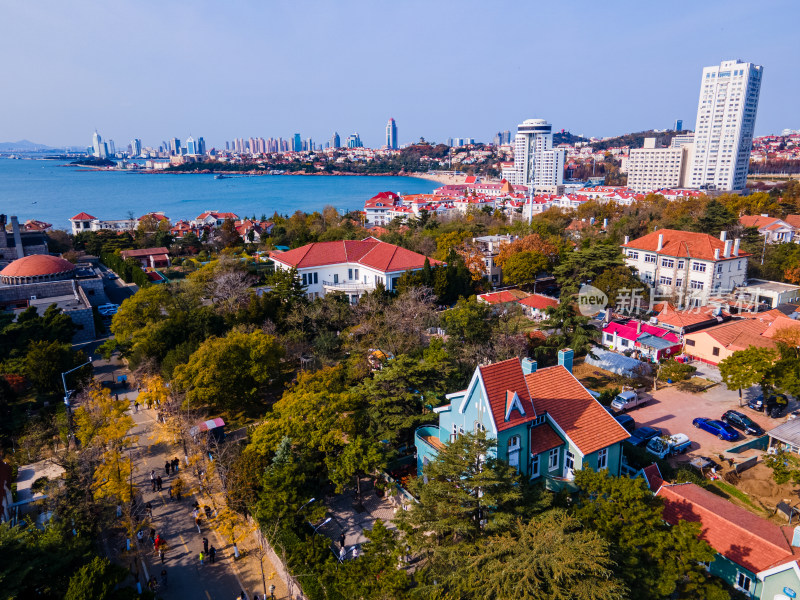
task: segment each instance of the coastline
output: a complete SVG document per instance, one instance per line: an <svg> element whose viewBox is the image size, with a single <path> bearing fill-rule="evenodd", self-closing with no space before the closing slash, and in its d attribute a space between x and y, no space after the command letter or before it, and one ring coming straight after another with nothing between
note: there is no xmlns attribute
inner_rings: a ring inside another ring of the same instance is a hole
<svg viewBox="0 0 800 600"><path fill-rule="evenodd" d="M445 185L464 183L466 176L466 174L457 175L441 173L408 173L403 176L433 181Z"/></svg>

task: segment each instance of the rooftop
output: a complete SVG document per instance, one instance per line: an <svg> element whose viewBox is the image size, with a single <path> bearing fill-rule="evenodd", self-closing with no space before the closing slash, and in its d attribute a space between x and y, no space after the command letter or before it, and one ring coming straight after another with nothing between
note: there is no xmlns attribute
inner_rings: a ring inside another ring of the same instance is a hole
<svg viewBox="0 0 800 600"><path fill-rule="evenodd" d="M77 267L72 263L62 258L45 254L31 255L15 260L8 265L0 272L0 276L7 277L33 277L47 275L53 275L72 272Z"/></svg>
<svg viewBox="0 0 800 600"><path fill-rule="evenodd" d="M622 245L623 248L636 249L673 257L682 257L713 261L718 260L727 260L750 256L750 254L740 250L737 257L732 254L725 258L724 253L726 243L717 237L704 233L698 233L667 229L652 232ZM660 235L662 242L661 250L657 250L659 243ZM715 250L719 250L719 258L715 259ZM731 252L733 247L733 242L729 240Z"/></svg>

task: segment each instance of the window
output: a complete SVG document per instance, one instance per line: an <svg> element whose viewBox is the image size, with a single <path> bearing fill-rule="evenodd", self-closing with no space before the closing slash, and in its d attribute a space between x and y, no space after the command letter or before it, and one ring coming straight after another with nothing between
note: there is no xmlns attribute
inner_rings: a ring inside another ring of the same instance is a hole
<svg viewBox="0 0 800 600"><path fill-rule="evenodd" d="M613 334L607 333L606 332L605 337L607 342L613 342Z"/></svg>
<svg viewBox="0 0 800 600"><path fill-rule="evenodd" d="M634 251L629 251L628 254L628 258L632 259L633 260L638 260L638 252Z"/></svg>
<svg viewBox="0 0 800 600"><path fill-rule="evenodd" d="M359 269L355 268L357 269L354 269L354 279L357 280L359 279Z"/></svg>
<svg viewBox="0 0 800 600"><path fill-rule="evenodd" d="M539 455L537 455L532 458L531 463L531 479L538 477L540 474L540 469L539 465L540 465Z"/></svg>
<svg viewBox="0 0 800 600"><path fill-rule="evenodd" d="M565 465L566 469L573 470L574 468L574 455L571 451L567 450L566 452L565 459Z"/></svg>
<svg viewBox="0 0 800 600"><path fill-rule="evenodd" d="M672 259L663 258L661 262L661 266L664 267L669 268L673 268L675 263L676 262Z"/></svg>
<svg viewBox="0 0 800 600"><path fill-rule="evenodd" d="M704 263L699 262L695 262L693 263L692 264L692 270L696 272L705 272L706 270L706 264Z"/></svg>
<svg viewBox="0 0 800 600"><path fill-rule="evenodd" d="M307 274L303 273L301 277L302 277L302 284L303 286L307 286L308 284L307 278Z"/></svg>
<svg viewBox="0 0 800 600"><path fill-rule="evenodd" d="M339 282L339 277L338 273L337 273L333 275L333 282L334 284L338 284Z"/></svg>
<svg viewBox="0 0 800 600"><path fill-rule="evenodd" d="M313 274L313 283L316 284L318 283L318 274L319 273L315 272Z"/></svg>
<svg viewBox="0 0 800 600"><path fill-rule="evenodd" d="M349 268L348 271L348 280L352 280L353 278L353 269Z"/></svg>
<svg viewBox="0 0 800 600"><path fill-rule="evenodd" d="M608 448L604 448L598 451L598 464L597 469L600 470L608 468Z"/></svg>
<svg viewBox="0 0 800 600"><path fill-rule="evenodd" d="M679 278L680 279L676 279L676 284L675 282L676 287L681 288L683 285L683 280Z"/></svg>
<svg viewBox="0 0 800 600"><path fill-rule="evenodd" d="M548 469L551 471L557 469L559 466L559 449L557 448L549 451L548 460Z"/></svg>
<svg viewBox="0 0 800 600"><path fill-rule="evenodd" d="M713 347L712 352L713 356L719 356L720 352L720 348L718 347Z"/></svg>
<svg viewBox="0 0 800 600"><path fill-rule="evenodd" d="M695 340L691 339L686 339L686 345L692 347L696 346L695 345Z"/></svg>
<svg viewBox="0 0 800 600"><path fill-rule="evenodd" d="M665 286L671 286L672 284L672 277L660 276L659 279L659 284Z"/></svg>
<svg viewBox="0 0 800 600"><path fill-rule="evenodd" d="M646 254L644 260L645 263L655 263L656 261L656 256L653 254Z"/></svg>
<svg viewBox="0 0 800 600"><path fill-rule="evenodd" d="M737 572L737 575L735 587L745 592L749 592L751 587L751 581L750 577L745 574L741 572Z"/></svg>
<svg viewBox="0 0 800 600"><path fill-rule="evenodd" d="M474 431L477 432L485 432L486 430L485 426L481 423L477 421L474 424Z"/></svg>
<svg viewBox="0 0 800 600"><path fill-rule="evenodd" d="M704 288L704 282L700 281L692 280L690 280L690 288L694 290L703 290Z"/></svg>
<svg viewBox="0 0 800 600"><path fill-rule="evenodd" d="M629 343L630 342L626 339L621 339L620 342L621 346L624 347L628 347Z"/></svg>
<svg viewBox="0 0 800 600"><path fill-rule="evenodd" d="M519 450L520 446L520 436L511 436L508 441L507 446L508 444L508 450L510 451L515 450Z"/></svg>
<svg viewBox="0 0 800 600"><path fill-rule="evenodd" d="M546 418L545 414L541 414L536 417L535 424L537 426L545 423L546 419Z"/></svg>

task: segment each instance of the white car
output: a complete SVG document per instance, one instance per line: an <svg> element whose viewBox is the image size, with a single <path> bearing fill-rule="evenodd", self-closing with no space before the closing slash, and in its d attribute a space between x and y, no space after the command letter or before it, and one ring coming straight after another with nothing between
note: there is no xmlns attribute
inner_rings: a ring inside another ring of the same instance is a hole
<svg viewBox="0 0 800 600"><path fill-rule="evenodd" d="M113 304L106 304L98 306L98 310L99 314L103 316L111 316L117 313L119 305Z"/></svg>

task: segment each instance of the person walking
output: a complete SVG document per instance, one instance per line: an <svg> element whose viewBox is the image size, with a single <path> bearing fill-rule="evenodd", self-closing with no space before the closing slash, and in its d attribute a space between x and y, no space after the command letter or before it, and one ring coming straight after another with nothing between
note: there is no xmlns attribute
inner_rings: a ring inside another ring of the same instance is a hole
<svg viewBox="0 0 800 600"><path fill-rule="evenodd" d="M156 483L157 489L159 492L162 491L163 480L162 479L160 475L156 477Z"/></svg>
<svg viewBox="0 0 800 600"><path fill-rule="evenodd" d="M150 502L146 503L145 507L148 512L150 519L154 518L153 517L153 513L152 504L153 503Z"/></svg>
<svg viewBox="0 0 800 600"><path fill-rule="evenodd" d="M199 554L199 558L200 566L202 567L204 563L204 560L205 556L203 552L201 550Z"/></svg>
<svg viewBox="0 0 800 600"><path fill-rule="evenodd" d="M202 540L204 553L208 554L209 550L209 542L207 538L203 536Z"/></svg>
<svg viewBox="0 0 800 600"><path fill-rule="evenodd" d="M195 523L199 534L200 534L202 533L201 528L201 524L200 526L201 520L199 516L198 515L195 519Z"/></svg>
<svg viewBox="0 0 800 600"><path fill-rule="evenodd" d="M172 501L173 499L173 495L172 488L171 484L168 488L168 497L169 501Z"/></svg>
<svg viewBox="0 0 800 600"><path fill-rule="evenodd" d="M157 483L155 478L151 479L152 491L154 492L156 491Z"/></svg>
<svg viewBox="0 0 800 600"><path fill-rule="evenodd" d="M215 562L216 550L214 546L212 546L214 545L210 546L208 554L210 558L211 563L214 564Z"/></svg>
<svg viewBox="0 0 800 600"><path fill-rule="evenodd" d="M345 543L346 535L344 531L343 531L340 536L340 547L343 548L345 547Z"/></svg>
<svg viewBox="0 0 800 600"><path fill-rule="evenodd" d="M161 577L162 585L166 588L168 584L167 581L167 573L166 569L162 569L161 573Z"/></svg>
<svg viewBox="0 0 800 600"><path fill-rule="evenodd" d="M138 400L134 402L135 413L138 413L139 409L139 404Z"/></svg>
<svg viewBox="0 0 800 600"><path fill-rule="evenodd" d="M170 469L171 465L170 461L166 461L165 464L165 470L166 476L169 476L170 472Z"/></svg>
<svg viewBox="0 0 800 600"><path fill-rule="evenodd" d="M165 562L165 544L162 543L161 547L159 549L159 556L162 564L166 563Z"/></svg>
<svg viewBox="0 0 800 600"><path fill-rule="evenodd" d="M172 467L173 473L174 473L180 470L179 467L179 460L176 456L172 461Z"/></svg>

